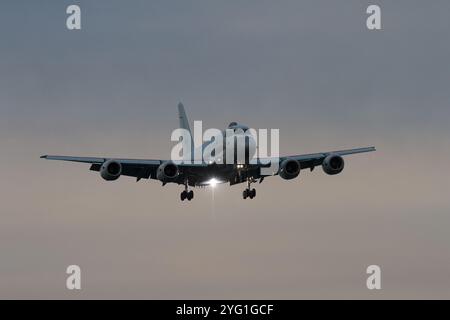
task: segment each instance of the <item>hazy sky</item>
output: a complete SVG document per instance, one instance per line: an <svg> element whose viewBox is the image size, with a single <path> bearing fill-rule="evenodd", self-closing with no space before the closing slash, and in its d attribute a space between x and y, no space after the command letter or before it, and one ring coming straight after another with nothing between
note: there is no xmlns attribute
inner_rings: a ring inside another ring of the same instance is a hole
<svg viewBox="0 0 450 320"><path fill-rule="evenodd" d="M449 1L337 1L333 0L251 1L30 1L23 1L2 1L0 13L0 220L0 298L384 298L450 298L450 179L448 166L450 162L450 85ZM114 183L105 182L86 165L39 160L41 154L152 158L168 158L171 149L170 132L177 127L176 105L181 100L185 105L191 120L203 120L206 127L224 128L232 120L257 128L280 128L281 154L286 155L376 145L378 152L347 157L345 170L338 176L328 176L319 168L288 182L273 176L257 187L256 199L242 201L243 185L195 190L195 199L189 203L178 200L182 187L123 177ZM82 290L76 293L65 289L66 266L77 263L82 269ZM80 4L82 12L82 31L67 31L65 9L70 4ZM380 4L382 12L382 31L368 31L365 25L367 5ZM382 291L366 290L366 266L377 263L382 268Z"/></svg>

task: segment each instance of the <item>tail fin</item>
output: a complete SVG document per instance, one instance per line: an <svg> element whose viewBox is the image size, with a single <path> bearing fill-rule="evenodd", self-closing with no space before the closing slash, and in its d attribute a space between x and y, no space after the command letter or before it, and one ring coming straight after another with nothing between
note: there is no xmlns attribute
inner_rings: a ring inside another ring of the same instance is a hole
<svg viewBox="0 0 450 320"><path fill-rule="evenodd" d="M178 105L179 126L179 127L188 131L191 137L191 149L195 148L194 147L194 145L193 136L190 127L188 118L186 114L185 109L182 103L180 102Z"/></svg>
<svg viewBox="0 0 450 320"><path fill-rule="evenodd" d="M185 109L182 103L180 102L178 105L179 124L179 126L180 128L188 130L191 133L189 122L189 121L186 114Z"/></svg>

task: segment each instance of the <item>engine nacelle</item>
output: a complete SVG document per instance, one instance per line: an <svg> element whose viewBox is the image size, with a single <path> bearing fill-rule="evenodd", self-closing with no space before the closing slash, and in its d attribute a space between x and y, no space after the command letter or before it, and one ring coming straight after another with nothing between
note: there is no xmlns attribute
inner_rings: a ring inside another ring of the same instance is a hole
<svg viewBox="0 0 450 320"><path fill-rule="evenodd" d="M101 167L99 171L102 178L108 181L110 181L117 180L120 176L122 172L122 167L120 163L114 160L109 160L105 162L104 162Z"/></svg>
<svg viewBox="0 0 450 320"><path fill-rule="evenodd" d="M338 174L344 169L344 160L341 156L334 154L329 154L324 160L322 164L323 171L329 175L333 175Z"/></svg>
<svg viewBox="0 0 450 320"><path fill-rule="evenodd" d="M284 179L288 180L296 178L299 175L300 171L300 164L297 160L293 159L286 159L281 162L280 166L279 175Z"/></svg>
<svg viewBox="0 0 450 320"><path fill-rule="evenodd" d="M163 163L158 167L157 172L157 179L163 182L170 182L175 181L179 174L179 171L178 166L174 163L170 161L168 161Z"/></svg>

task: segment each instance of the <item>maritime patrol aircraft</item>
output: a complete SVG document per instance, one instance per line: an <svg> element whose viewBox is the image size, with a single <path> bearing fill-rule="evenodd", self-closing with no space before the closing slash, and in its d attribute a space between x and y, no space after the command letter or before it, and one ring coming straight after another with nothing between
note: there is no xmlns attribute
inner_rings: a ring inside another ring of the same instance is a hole
<svg viewBox="0 0 450 320"><path fill-rule="evenodd" d="M268 176L277 175L284 179L288 180L296 178L300 172L306 169L312 170L317 166L322 166L323 171L329 175L335 175L341 173L344 168L344 161L343 156L360 153L375 151L375 147L368 147L290 156L281 156L276 158L276 172L269 172L263 169L269 167L268 161L250 161L250 155L255 153L256 143L251 134L248 126L232 121L225 130L235 135L230 141L236 141L241 134L245 135L245 161L239 161L235 155L232 161L213 161L221 156L216 154L213 160L209 159L202 159L202 161L179 161L159 159L135 159L100 157L88 157L49 155L42 155L42 159L77 162L90 164L90 170L99 172L103 179L109 181L117 180L121 176L135 177L137 181L144 179L150 179L159 180L163 184L172 183L183 185L184 189L180 195L181 201L193 199L194 195L192 188L225 183L232 185L246 183L248 187L242 192L243 199L253 199L256 195L256 188L251 188L251 184L257 182L261 183ZM191 134L189 122L183 104L179 103L178 107L179 123L180 128ZM229 143L223 143L223 155L225 155ZM209 143L206 142L198 148L204 149ZM235 143L229 148L234 148L233 151L237 150Z"/></svg>

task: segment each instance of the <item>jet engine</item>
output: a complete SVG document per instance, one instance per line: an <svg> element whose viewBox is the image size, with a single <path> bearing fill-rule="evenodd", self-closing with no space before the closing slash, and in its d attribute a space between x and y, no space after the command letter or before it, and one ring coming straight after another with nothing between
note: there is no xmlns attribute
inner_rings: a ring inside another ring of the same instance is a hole
<svg viewBox="0 0 450 320"><path fill-rule="evenodd" d="M168 161L163 163L158 167L157 172L157 179L163 182L169 182L173 181L177 178L179 174L179 170L177 165L170 161Z"/></svg>
<svg viewBox="0 0 450 320"><path fill-rule="evenodd" d="M300 171L300 164L297 160L293 159L286 159L281 162L280 167L279 175L284 179L288 180L296 178L299 175Z"/></svg>
<svg viewBox="0 0 450 320"><path fill-rule="evenodd" d="M329 154L324 160L322 164L323 171L329 175L333 175L338 174L344 169L344 160L341 156L334 154Z"/></svg>
<svg viewBox="0 0 450 320"><path fill-rule="evenodd" d="M101 166L100 170L100 174L102 178L108 181L110 181L117 180L120 176L122 172L122 167L120 163L114 160L109 160L105 162Z"/></svg>

